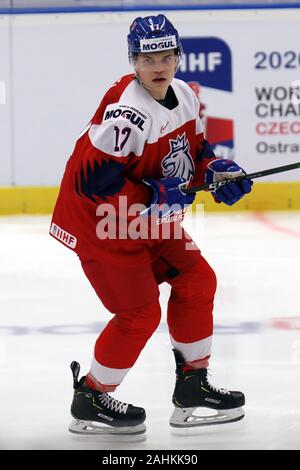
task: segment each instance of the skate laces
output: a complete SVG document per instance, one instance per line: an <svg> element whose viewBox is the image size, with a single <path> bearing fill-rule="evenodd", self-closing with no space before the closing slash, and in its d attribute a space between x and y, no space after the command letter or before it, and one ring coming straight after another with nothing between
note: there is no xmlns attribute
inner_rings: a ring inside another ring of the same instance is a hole
<svg viewBox="0 0 300 470"><path fill-rule="evenodd" d="M98 397L100 402L109 409L116 412L126 414L128 406L130 406L126 403L124 403L117 400L106 393L102 393L104 394L98 395Z"/></svg>
<svg viewBox="0 0 300 470"><path fill-rule="evenodd" d="M214 392L223 394L224 395L230 395L230 391L228 389L224 388L219 388L213 385L209 382L207 377L206 376L205 380L207 384ZM210 375L209 372L208 373L207 371L208 375Z"/></svg>

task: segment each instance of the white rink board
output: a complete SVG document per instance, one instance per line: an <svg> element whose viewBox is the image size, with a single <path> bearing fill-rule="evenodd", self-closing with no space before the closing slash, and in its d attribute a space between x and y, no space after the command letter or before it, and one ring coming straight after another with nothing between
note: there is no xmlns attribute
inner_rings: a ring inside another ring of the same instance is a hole
<svg viewBox="0 0 300 470"><path fill-rule="evenodd" d="M127 58L126 37L130 23L137 15L146 16L152 12L136 12L127 13L103 13L18 15L10 17L12 29L12 49L7 48L7 61L12 60L13 81L8 84L13 87L13 127L5 135L7 140L9 132L13 131L15 152L14 157L8 142L1 144L0 164L7 170L1 173L0 184L11 184L13 180L19 185L55 185L60 183L65 164L73 148L76 138L94 113L105 91L119 77L131 71ZM258 136L254 127L261 121L267 122L276 120L269 118L259 119L255 114L256 99L254 87L288 87L300 77L299 49L300 9L288 10L210 11L178 11L166 12L167 16L173 21L182 37L215 37L225 41L231 52L232 64L233 92L227 92L203 86L201 96L207 107L207 113L215 117L232 119L234 123L234 142L236 159L250 172L299 160L298 154L290 151L258 153L255 147L260 140L270 145L279 143L300 145L300 134ZM296 180L295 172L290 172L270 177L264 181L281 181ZM287 117L276 117L277 122L287 122L284 131L290 126L289 122L300 123L300 116L291 115ZM263 69L254 69L259 59L254 57L257 52L263 52L266 56ZM280 54L271 60L281 60L283 66L269 67L270 56L274 51ZM13 175L9 170L12 166L14 161ZM282 104L288 106L288 98ZM287 55L289 51L296 55Z"/></svg>
<svg viewBox="0 0 300 470"><path fill-rule="evenodd" d="M1 167L0 176L0 185L11 184L13 180L12 166L13 162L11 143L11 133L12 129L11 122L11 109L12 103L9 94L11 88L10 73L10 56L8 52L9 50L9 17L0 17L0 169Z"/></svg>

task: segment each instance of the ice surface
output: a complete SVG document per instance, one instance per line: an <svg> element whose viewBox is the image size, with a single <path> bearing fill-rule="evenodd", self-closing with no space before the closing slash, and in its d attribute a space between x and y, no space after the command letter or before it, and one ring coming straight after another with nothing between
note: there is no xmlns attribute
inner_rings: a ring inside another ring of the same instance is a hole
<svg viewBox="0 0 300 470"><path fill-rule="evenodd" d="M174 364L165 319L161 324L141 354L136 364L114 396L119 399L145 407L147 412L147 432L142 441L132 438L74 436L67 431L70 420L69 410L72 397L72 379L69 364L73 359L81 363L83 375L89 368L94 344L99 331L111 316L101 305L81 270L80 264L73 253L48 236L49 217L0 217L0 361L1 389L0 449L300 449L300 317L299 294L300 264L300 213L268 213L262 216L252 214L208 215L195 221L188 217L184 224L202 249L202 253L214 268L219 279L215 305L215 332L213 354L211 362L211 382L215 385L243 391L247 399L245 419L238 423L186 430L173 430L167 424L173 408L171 399L174 383ZM169 292L168 285L161 287L161 304L165 307Z"/></svg>

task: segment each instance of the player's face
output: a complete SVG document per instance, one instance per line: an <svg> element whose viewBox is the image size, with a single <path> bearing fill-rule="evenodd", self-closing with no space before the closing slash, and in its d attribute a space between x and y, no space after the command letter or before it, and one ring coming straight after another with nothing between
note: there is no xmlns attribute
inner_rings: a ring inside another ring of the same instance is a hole
<svg viewBox="0 0 300 470"><path fill-rule="evenodd" d="M169 85L172 81L176 71L178 63L178 57L173 50L154 53L142 53L138 55L135 64L135 70L142 84L149 92L153 98L159 100L164 99Z"/></svg>

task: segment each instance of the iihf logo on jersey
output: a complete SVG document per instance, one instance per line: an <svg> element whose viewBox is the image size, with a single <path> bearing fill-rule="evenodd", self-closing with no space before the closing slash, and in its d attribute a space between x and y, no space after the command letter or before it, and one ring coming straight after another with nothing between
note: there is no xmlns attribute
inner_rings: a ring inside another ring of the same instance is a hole
<svg viewBox="0 0 300 470"><path fill-rule="evenodd" d="M162 160L162 172L165 177L181 177L188 181L192 178L195 172L195 168L193 160L189 152L190 147L185 132L182 136L177 136L176 140L171 139L169 140L170 150L169 154Z"/></svg>

